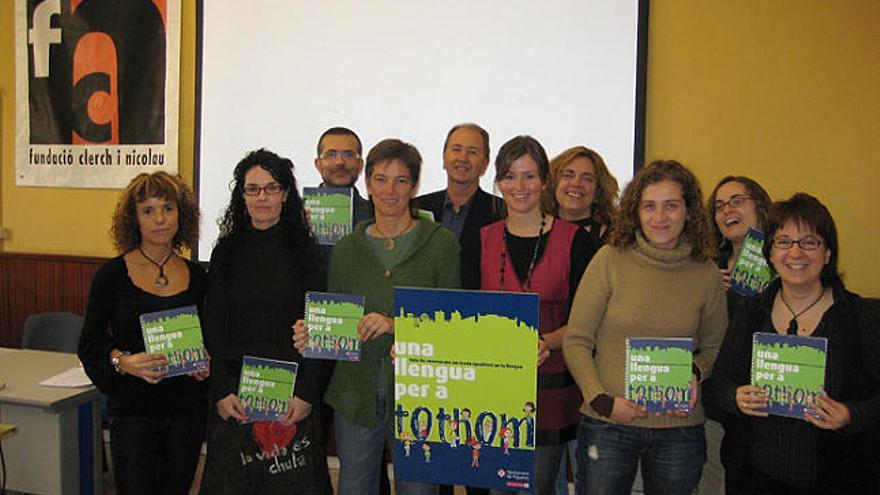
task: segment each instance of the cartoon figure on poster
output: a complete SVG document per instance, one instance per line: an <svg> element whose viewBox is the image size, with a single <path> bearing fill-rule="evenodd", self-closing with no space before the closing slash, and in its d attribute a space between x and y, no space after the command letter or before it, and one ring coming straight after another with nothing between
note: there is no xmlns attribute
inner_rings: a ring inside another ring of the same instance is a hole
<svg viewBox="0 0 880 495"><path fill-rule="evenodd" d="M536 429L534 405L537 387L536 365L538 302L535 294L396 288L395 293L395 428L395 477L406 480L485 487L506 490L529 490L533 484ZM467 343L477 341L505 341L506 353L498 354L497 349L475 347ZM423 456L411 455L412 441L418 441Z"/></svg>

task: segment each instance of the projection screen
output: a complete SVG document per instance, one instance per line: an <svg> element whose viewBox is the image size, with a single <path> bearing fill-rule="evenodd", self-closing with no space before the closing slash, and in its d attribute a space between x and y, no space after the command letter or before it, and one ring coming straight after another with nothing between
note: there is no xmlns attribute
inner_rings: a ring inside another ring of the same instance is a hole
<svg viewBox="0 0 880 495"><path fill-rule="evenodd" d="M227 204L233 167L249 150L264 147L293 160L299 188L321 183L314 165L318 135L331 126L349 127L361 135L365 153L378 141L391 136L415 144L424 160L419 193L445 188L446 178L442 168L442 145L449 127L462 122L475 122L490 131L491 160L499 146L514 135L529 134L541 141L550 157L576 144L598 150L622 186L628 182L643 156L644 92L648 0L552 0L540 2L516 0L451 0L442 2L377 0L361 1L263 0L245 3L226 0L200 2L196 142L197 193L203 217L197 258L207 261L217 235L217 219ZM480 184L492 192L492 165ZM362 176L357 185L366 196Z"/></svg>

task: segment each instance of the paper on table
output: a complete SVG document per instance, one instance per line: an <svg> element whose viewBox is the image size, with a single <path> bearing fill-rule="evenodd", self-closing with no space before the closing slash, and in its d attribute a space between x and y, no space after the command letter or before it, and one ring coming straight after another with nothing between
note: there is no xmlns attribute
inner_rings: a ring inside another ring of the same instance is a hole
<svg viewBox="0 0 880 495"><path fill-rule="evenodd" d="M93 384L81 366L77 366L38 383L41 385L53 387L72 388L85 387Z"/></svg>

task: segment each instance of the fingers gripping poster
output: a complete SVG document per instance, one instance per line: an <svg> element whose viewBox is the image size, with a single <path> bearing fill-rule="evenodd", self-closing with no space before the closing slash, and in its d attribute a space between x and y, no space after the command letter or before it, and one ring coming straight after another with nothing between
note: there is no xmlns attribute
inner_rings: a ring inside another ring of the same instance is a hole
<svg viewBox="0 0 880 495"><path fill-rule="evenodd" d="M104 188L123 187L138 173L162 170L177 173L180 30L180 0L16 0L15 17L16 102L16 184L22 186Z"/></svg>
<svg viewBox="0 0 880 495"><path fill-rule="evenodd" d="M395 474L399 479L515 490L531 490L533 477L535 444L538 329L538 298L537 294L395 288L395 440L394 453Z"/></svg>

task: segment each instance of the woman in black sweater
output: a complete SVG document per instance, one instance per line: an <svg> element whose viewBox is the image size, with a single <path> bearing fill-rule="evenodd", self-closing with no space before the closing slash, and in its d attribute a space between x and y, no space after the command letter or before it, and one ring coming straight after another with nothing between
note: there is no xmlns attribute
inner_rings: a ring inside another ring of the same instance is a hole
<svg viewBox="0 0 880 495"><path fill-rule="evenodd" d="M735 459L735 471L727 461L728 494L841 494L874 493L878 471L875 442L880 431L880 315L859 296L846 290L837 269L838 248L835 224L828 210L814 197L799 192L787 201L775 203L771 211L764 249L765 256L780 276L758 299L746 300L733 319L716 364L714 387L717 402L726 412L739 418L737 433L745 440L722 445L722 458ZM755 331L827 338L827 360L822 393L812 402L807 402L802 419L767 415L768 397L762 388L751 385L750 372L753 335Z"/></svg>
<svg viewBox="0 0 880 495"><path fill-rule="evenodd" d="M208 456L202 493L327 493L330 489L320 418L315 409L320 406L324 386L323 361L305 360L290 344L291 325L303 317L305 291L324 290L323 262L306 223L302 200L297 191L292 162L262 148L250 153L236 165L231 201L220 224L220 237L211 257L207 303L206 342L212 358L211 402L214 406L209 423ZM294 393L283 420L278 422L251 422L237 395L243 355L299 362Z"/></svg>
<svg viewBox="0 0 880 495"><path fill-rule="evenodd" d="M122 254L104 264L93 278L78 354L88 375L109 400L111 445L116 492L122 494L187 494L193 478L205 429L206 385L207 371L163 379L164 373L156 369L168 364L162 355L146 353L139 318L141 314L193 305L201 306L206 287L206 275L199 266L179 256L180 249L195 246L198 234L198 211L191 191L180 179L162 172L140 174L131 181L115 209L111 231L115 245Z"/></svg>

